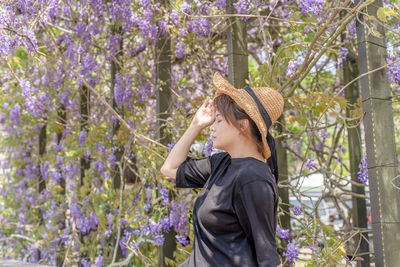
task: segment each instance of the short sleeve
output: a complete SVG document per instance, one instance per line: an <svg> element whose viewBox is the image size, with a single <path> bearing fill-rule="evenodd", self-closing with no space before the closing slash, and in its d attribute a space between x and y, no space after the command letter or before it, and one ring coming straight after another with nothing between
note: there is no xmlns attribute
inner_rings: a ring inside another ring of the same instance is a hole
<svg viewBox="0 0 400 267"><path fill-rule="evenodd" d="M234 206L239 221L250 243L253 247L256 254L256 259L259 266L271 266L275 267L281 263L277 250L275 238L276 228L276 206L275 202L277 198L274 186L267 181L259 180L254 180L243 185L240 191L235 195Z"/></svg>
<svg viewBox="0 0 400 267"><path fill-rule="evenodd" d="M176 175L176 188L202 188L205 184L209 178L212 172L219 164L229 153L221 152L205 158L197 159L189 157L178 167Z"/></svg>
<svg viewBox="0 0 400 267"><path fill-rule="evenodd" d="M176 187L181 188L202 188L208 179L211 173L211 161L210 157L199 159L195 159L190 157L186 157L188 158L178 167L176 175Z"/></svg>

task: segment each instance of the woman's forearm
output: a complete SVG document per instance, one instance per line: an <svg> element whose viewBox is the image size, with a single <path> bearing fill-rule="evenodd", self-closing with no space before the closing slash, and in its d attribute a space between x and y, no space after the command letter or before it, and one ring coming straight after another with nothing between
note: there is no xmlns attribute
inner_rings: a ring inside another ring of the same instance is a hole
<svg viewBox="0 0 400 267"><path fill-rule="evenodd" d="M208 96L205 101L197 111L189 127L172 149L166 159L163 165L160 170L162 174L168 177L175 179L177 170L181 163L185 161L187 157L190 148L196 138L201 131L201 130L210 125L215 121L215 109L213 105L210 101L210 99Z"/></svg>
<svg viewBox="0 0 400 267"><path fill-rule="evenodd" d="M174 146L167 157L163 165L160 170L162 174L168 177L175 179L177 170L181 163L185 161L189 152L191 146L202 129L202 127L197 125L192 122L188 128L179 140Z"/></svg>

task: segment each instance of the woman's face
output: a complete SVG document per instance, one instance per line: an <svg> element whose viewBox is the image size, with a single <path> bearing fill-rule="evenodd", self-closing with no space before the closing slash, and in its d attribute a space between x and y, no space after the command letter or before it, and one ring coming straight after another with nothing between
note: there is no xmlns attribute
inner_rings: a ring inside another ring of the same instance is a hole
<svg viewBox="0 0 400 267"><path fill-rule="evenodd" d="M229 151L229 147L236 141L240 134L240 131L235 127L231 124L228 123L225 118L221 115L219 111L217 109L214 123L210 126L211 134L213 142L213 146L218 149L220 149L225 151Z"/></svg>

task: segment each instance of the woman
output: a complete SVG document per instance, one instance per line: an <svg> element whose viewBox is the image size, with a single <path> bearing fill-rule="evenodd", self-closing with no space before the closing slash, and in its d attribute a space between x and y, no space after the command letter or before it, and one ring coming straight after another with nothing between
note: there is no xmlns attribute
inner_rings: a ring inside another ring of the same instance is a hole
<svg viewBox="0 0 400 267"><path fill-rule="evenodd" d="M275 238L278 197L277 182L278 174L274 139L267 133L271 125L281 114L283 109L283 97L271 88L252 88L236 89L217 72L214 76L214 84L217 90L216 96L211 104L208 97L195 115L189 127L171 151L161 169L163 174L176 180L176 186L186 188L203 188L196 199L193 210L194 243L191 255L181 266L280 266L280 259L276 250ZM210 125L214 147L225 151L203 159L187 158L190 147L200 132Z"/></svg>

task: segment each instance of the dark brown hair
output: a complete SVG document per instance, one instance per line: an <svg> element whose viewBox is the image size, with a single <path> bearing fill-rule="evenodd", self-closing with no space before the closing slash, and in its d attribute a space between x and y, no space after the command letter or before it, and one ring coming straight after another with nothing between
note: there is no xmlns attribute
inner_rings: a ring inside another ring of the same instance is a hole
<svg viewBox="0 0 400 267"><path fill-rule="evenodd" d="M244 133L240 127L239 120L246 119L249 121L250 127L251 136L257 145L258 150L262 155L263 149L261 135L255 123L242 108L239 107L230 96L223 94L215 98L213 103L215 107L221 114L229 124L231 124L241 132Z"/></svg>

